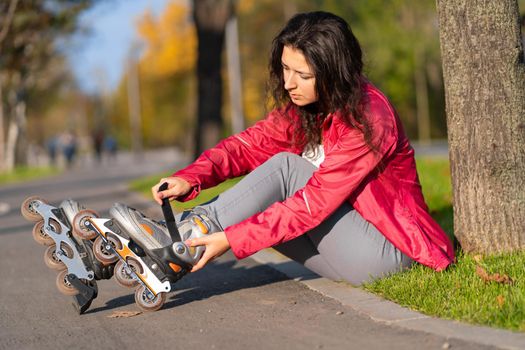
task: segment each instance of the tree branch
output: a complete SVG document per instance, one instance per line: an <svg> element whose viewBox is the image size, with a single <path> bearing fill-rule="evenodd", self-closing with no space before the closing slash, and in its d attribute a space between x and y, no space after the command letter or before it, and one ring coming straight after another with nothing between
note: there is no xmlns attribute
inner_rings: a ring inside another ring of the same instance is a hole
<svg viewBox="0 0 525 350"><path fill-rule="evenodd" d="M4 40L7 35L17 6L18 0L11 0L8 11L7 16L2 29L0 33L0 43Z"/></svg>

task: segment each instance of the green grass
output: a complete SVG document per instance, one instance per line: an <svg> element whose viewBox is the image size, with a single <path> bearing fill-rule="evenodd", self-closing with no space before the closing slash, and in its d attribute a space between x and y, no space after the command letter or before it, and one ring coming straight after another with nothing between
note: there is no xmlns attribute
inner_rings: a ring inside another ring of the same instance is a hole
<svg viewBox="0 0 525 350"><path fill-rule="evenodd" d="M195 206L209 201L238 182L242 178L234 178L226 181L214 187L202 191L195 199L185 202L180 202L175 200L171 202L173 209L178 212L193 208ZM162 177L170 176L172 174L160 174L136 180L130 183L130 187L132 190L140 192L151 197L151 187L157 183Z"/></svg>
<svg viewBox="0 0 525 350"><path fill-rule="evenodd" d="M476 324L525 332L525 252L473 258L458 251L457 263L443 272L437 272L418 264L406 271L376 281L364 286L365 289L402 305L429 315ZM432 215L451 237L453 233L452 195L448 160L433 158L418 159L418 171L425 198ZM508 275L514 283L508 284L491 281L487 282L476 273L476 266L482 267L489 275L493 274Z"/></svg>
<svg viewBox="0 0 525 350"><path fill-rule="evenodd" d="M453 236L453 218L452 193L449 162L447 158L435 157L417 158L417 166L419 177L426 203L432 216L440 225L452 240Z"/></svg>
<svg viewBox="0 0 525 350"><path fill-rule="evenodd" d="M366 290L373 292L400 305L408 307L426 314L476 324L525 332L525 253L508 254L483 258L476 261L472 256L464 255L460 253L456 264L444 272L435 272L421 265L416 265L406 272L399 273L364 286ZM488 274L504 274L508 276L514 281L512 285L495 282L486 282L475 272L478 265L484 268Z"/></svg>
<svg viewBox="0 0 525 350"><path fill-rule="evenodd" d="M3 185L12 183L21 182L33 179L51 176L59 173L59 169L52 167L17 167L11 172L0 172L0 185Z"/></svg>
<svg viewBox="0 0 525 350"><path fill-rule="evenodd" d="M429 315L476 324L525 332L525 252L484 257L473 257L459 252L456 264L443 272L436 272L426 267L417 264L408 270L363 286L363 288L402 305ZM452 193L448 160L441 158L419 158L416 163L426 202L432 215L450 237L453 237ZM182 211L209 200L240 180L234 179L218 186L204 191L195 199L187 203L173 202L175 210ZM150 188L167 173L133 182L132 188L150 196ZM491 281L487 282L476 273L476 266L482 267L488 274L508 275L512 280L512 284L508 284Z"/></svg>

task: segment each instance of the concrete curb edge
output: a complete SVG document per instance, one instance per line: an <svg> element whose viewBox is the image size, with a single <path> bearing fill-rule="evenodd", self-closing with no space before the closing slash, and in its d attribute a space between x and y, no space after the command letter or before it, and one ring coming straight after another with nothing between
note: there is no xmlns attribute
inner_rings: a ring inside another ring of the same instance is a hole
<svg viewBox="0 0 525 350"><path fill-rule="evenodd" d="M375 321L415 331L420 331L433 334L451 339L458 339L469 342L511 350L525 349L525 333L518 333L505 330L481 326L475 326L455 321L436 318L403 307L358 288L353 287L345 283L336 282L320 277L301 265L285 257L270 248L254 254L251 258L258 262L269 266L279 271L292 279L304 284L309 288L321 294L336 300Z"/></svg>

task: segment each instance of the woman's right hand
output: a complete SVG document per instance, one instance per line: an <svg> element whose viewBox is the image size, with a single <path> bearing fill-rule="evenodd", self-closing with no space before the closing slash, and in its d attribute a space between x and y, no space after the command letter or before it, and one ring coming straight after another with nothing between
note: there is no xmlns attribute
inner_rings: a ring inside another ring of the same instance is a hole
<svg viewBox="0 0 525 350"><path fill-rule="evenodd" d="M191 191L191 185L185 180L179 177L168 177L166 178L162 178L157 184L152 187L152 194L155 201L161 205L164 198L168 198L171 200L184 195ZM168 183L168 189L163 191L159 192L159 187L164 183Z"/></svg>

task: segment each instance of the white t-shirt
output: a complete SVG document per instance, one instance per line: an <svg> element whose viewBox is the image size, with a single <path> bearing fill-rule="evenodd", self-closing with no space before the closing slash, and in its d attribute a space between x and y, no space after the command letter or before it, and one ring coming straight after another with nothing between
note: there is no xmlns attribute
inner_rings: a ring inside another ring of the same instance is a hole
<svg viewBox="0 0 525 350"><path fill-rule="evenodd" d="M302 156L304 158L310 162L319 169L320 164L323 162L325 157L323 145L321 144L316 146L316 148L308 150L303 151Z"/></svg>

